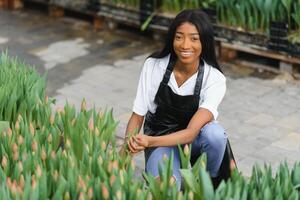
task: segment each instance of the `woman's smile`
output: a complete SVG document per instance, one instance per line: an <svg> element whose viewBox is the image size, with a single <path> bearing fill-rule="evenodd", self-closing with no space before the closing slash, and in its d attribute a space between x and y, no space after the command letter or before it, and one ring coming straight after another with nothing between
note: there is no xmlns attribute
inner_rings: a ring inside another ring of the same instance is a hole
<svg viewBox="0 0 300 200"><path fill-rule="evenodd" d="M173 47L176 54L178 58L178 64L183 65L188 68L193 67L197 67L198 62L202 51L202 46L199 33L196 27L192 24L188 22L186 22L177 27L173 43Z"/></svg>

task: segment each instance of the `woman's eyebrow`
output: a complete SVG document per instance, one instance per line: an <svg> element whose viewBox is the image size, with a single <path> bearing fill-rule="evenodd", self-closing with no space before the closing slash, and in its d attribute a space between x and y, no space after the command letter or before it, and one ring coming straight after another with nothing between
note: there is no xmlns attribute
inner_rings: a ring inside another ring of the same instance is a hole
<svg viewBox="0 0 300 200"><path fill-rule="evenodd" d="M199 35L199 33L189 33L189 35ZM181 32L177 31L176 34L183 34L185 33Z"/></svg>

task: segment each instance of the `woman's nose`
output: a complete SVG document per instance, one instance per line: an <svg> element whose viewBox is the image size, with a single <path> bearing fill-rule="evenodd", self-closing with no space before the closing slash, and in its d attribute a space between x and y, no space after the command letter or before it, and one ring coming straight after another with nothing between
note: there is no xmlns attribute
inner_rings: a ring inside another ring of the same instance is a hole
<svg viewBox="0 0 300 200"><path fill-rule="evenodd" d="M183 49L187 49L190 48L190 41L188 39L184 39L181 45L181 46Z"/></svg>

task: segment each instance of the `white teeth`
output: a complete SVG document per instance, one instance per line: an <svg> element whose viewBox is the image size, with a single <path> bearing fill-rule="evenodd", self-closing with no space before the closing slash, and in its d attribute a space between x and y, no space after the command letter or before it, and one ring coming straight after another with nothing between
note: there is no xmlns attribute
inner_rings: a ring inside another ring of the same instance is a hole
<svg viewBox="0 0 300 200"><path fill-rule="evenodd" d="M190 56L194 53L190 52L181 52L181 55L186 57L189 56Z"/></svg>

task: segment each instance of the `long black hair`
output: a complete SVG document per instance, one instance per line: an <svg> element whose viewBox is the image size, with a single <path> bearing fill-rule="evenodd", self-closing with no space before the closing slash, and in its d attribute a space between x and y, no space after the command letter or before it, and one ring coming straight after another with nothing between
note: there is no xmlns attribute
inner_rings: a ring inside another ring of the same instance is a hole
<svg viewBox="0 0 300 200"><path fill-rule="evenodd" d="M177 27L186 22L193 24L197 29L200 36L200 40L202 45L202 49L201 58L205 60L205 62L222 72L216 58L214 43L214 38L213 29L207 14L199 9L188 9L180 12L175 18L172 22L168 30L168 31L164 47L161 51L156 52L149 56L153 58L162 58L170 54L175 57L177 57L174 50L173 46L173 42L175 35Z"/></svg>

